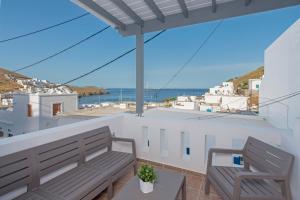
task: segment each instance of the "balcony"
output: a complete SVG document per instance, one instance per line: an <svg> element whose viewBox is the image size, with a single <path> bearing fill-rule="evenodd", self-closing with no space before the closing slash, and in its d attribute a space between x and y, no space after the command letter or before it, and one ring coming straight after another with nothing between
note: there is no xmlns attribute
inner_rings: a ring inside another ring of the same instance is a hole
<svg viewBox="0 0 300 200"><path fill-rule="evenodd" d="M185 175L187 179L187 199L219 199L218 195L213 192L208 196L205 196L203 190L203 181L205 176L208 151L211 147L230 148L242 148L248 136L252 136L271 144L280 147L282 143L281 138L281 134L288 134L284 131L273 127L261 117L255 116L231 115L224 115L191 111L187 111L166 109L154 109L146 111L143 117L139 117L134 114L127 113L92 119L76 123L30 133L10 138L4 139L0 141L0 157L9 154L76 135L105 126L109 126L113 135L121 137L133 138L136 143L138 163L149 163L157 168L163 168L177 171ZM214 157L214 163L220 165L226 165L233 166L232 160L232 156L227 156L222 155ZM130 145L118 142L113 145L113 149L127 152L131 151ZM118 181L115 186L117 193L134 173L130 173ZM42 177L42 182L45 182L59 174L66 171L66 169L60 169L47 177ZM12 192L1 198L6 199L11 199L19 194L20 190ZM107 199L106 193L98 195L97 199Z"/></svg>

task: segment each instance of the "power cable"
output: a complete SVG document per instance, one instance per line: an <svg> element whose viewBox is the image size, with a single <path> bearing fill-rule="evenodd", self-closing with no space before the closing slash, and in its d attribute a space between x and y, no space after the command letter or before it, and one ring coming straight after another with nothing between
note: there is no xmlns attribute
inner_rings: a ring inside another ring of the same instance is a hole
<svg viewBox="0 0 300 200"><path fill-rule="evenodd" d="M157 96L163 88L167 87L183 70L196 56L199 52L206 44L209 40L214 34L221 25L222 24L224 20L222 18L217 24L211 31L209 34L203 41L193 54L188 59L174 74L161 88L159 88L155 95L157 98Z"/></svg>
<svg viewBox="0 0 300 200"><path fill-rule="evenodd" d="M9 38L2 40L0 40L0 43L2 43L18 39L32 35L48 30L54 28L68 23L76 20L86 16L90 14L89 13L85 13L83 14L78 16L67 20L50 26L40 29L27 33L20 35Z"/></svg>
<svg viewBox="0 0 300 200"><path fill-rule="evenodd" d="M136 48L133 48L129 50L120 55L115 58L114 58L106 63L96 68L92 69L92 70L81 75L70 80L63 83L64 84L57 85L57 87L61 86L62 85L66 85L80 79L93 73L109 65L123 57L136 50ZM163 30L161 31L145 41L144 40L144 44L146 44L154 39L160 35L167 30Z"/></svg>
<svg viewBox="0 0 300 200"><path fill-rule="evenodd" d="M111 27L109 26L107 26L102 29L79 41L66 48L59 51L55 53L40 60L26 66L20 68L13 71L11 72L17 72L22 70L27 69L43 62L48 60L61 54L75 47L84 42L85 42L90 39L98 35L103 32L109 28Z"/></svg>

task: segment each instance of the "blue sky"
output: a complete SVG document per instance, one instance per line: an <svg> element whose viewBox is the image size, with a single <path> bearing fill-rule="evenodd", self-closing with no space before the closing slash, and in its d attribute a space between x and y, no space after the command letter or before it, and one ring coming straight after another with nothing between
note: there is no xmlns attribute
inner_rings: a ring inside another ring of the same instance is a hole
<svg viewBox="0 0 300 200"><path fill-rule="evenodd" d="M196 57L168 87L173 88L205 88L216 85L223 81L259 67L263 64L264 50L283 32L300 17L300 6L280 10L227 19ZM134 37L122 37L112 28L103 33L65 53L32 68L22 71L26 75L59 83L64 82L106 62L131 48L135 45ZM145 46L145 85L150 88L160 88L193 53L217 23L216 21L197 25L178 28L169 30ZM36 35L0 44L0 66L13 70L32 63L72 44L99 30L106 25L91 15L68 24ZM1 4L0 11L0 40L48 26L79 15L86 12L68 0L0 0ZM94 85L107 88L112 87L135 87L135 53L125 57L104 69L73 83L73 85ZM145 34L145 38L151 37L154 33Z"/></svg>

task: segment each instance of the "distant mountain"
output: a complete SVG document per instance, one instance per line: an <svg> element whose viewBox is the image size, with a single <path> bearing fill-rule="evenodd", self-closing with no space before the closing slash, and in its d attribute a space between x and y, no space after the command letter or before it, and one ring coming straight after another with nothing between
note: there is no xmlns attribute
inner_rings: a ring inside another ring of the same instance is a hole
<svg viewBox="0 0 300 200"><path fill-rule="evenodd" d="M72 90L77 92L79 96L83 96L98 95L106 94L107 93L105 89L93 86L86 86L82 87L74 86L70 86L68 87L72 89Z"/></svg>
<svg viewBox="0 0 300 200"><path fill-rule="evenodd" d="M227 81L232 81L234 85L235 91L244 90L248 90L248 80L251 79L261 79L264 74L264 67L262 66L255 70L247 73L241 76L233 78Z"/></svg>
<svg viewBox="0 0 300 200"><path fill-rule="evenodd" d="M6 69L2 68L0 68L0 93L4 93L20 91L23 87L23 86L17 83L17 80L30 80L31 78L21 74L12 72ZM68 86L72 91L76 91L77 92L79 96L85 96L97 94L104 94L107 92L102 88L101 88L93 86L80 87L76 86ZM50 89L53 85L54 84L49 84L50 86L49 85Z"/></svg>

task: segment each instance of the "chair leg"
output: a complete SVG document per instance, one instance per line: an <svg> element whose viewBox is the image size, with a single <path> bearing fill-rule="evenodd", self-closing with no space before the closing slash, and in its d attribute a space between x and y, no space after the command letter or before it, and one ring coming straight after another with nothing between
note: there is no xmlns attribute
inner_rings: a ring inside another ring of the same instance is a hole
<svg viewBox="0 0 300 200"><path fill-rule="evenodd" d="M292 198L289 182L288 181L284 181L282 184L282 191L284 195L286 200L292 200Z"/></svg>
<svg viewBox="0 0 300 200"><path fill-rule="evenodd" d="M210 192L210 182L208 178L206 176L205 183L205 193L207 196Z"/></svg>

